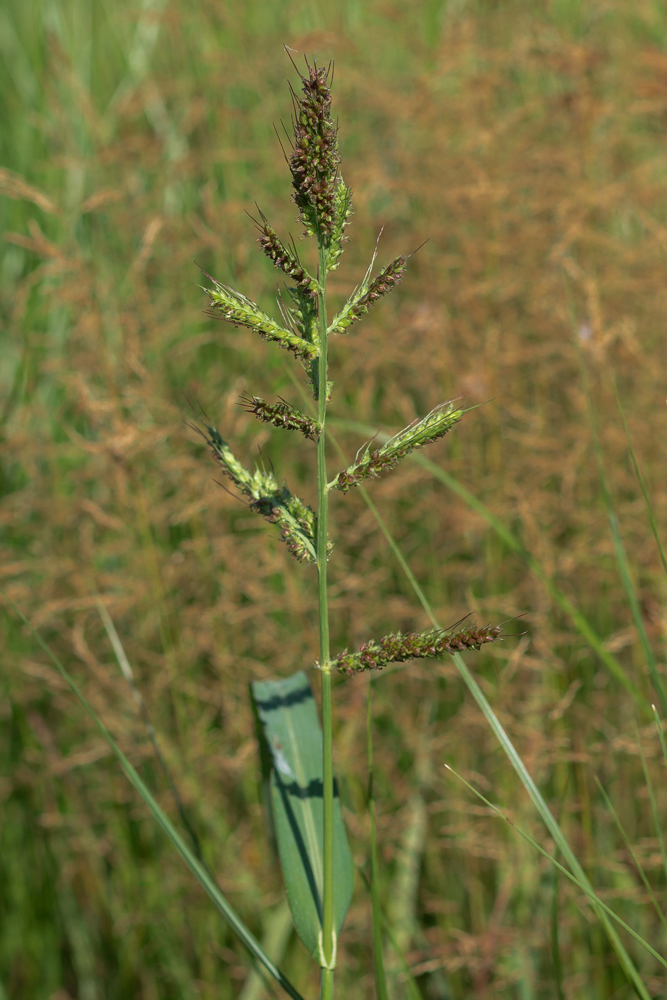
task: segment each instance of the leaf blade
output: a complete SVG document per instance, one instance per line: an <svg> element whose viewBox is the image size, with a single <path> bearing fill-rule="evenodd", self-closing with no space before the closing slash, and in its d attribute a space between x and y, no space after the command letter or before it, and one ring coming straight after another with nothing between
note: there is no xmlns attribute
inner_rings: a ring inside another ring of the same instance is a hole
<svg viewBox="0 0 667 1000"><path fill-rule="evenodd" d="M311 954L318 959L322 924L323 864L323 801L322 736L312 691L305 673L300 671L282 680L257 681L251 685L256 711L262 726L262 736L272 760L271 800L285 889L297 933ZM337 792L334 788L334 865L336 876L334 887L334 925L337 934L342 927L352 894L354 869Z"/></svg>

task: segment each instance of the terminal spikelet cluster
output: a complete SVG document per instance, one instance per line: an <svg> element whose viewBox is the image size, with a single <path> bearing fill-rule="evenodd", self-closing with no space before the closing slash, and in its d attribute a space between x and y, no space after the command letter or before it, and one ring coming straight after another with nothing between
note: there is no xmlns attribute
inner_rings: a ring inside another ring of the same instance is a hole
<svg viewBox="0 0 667 1000"><path fill-rule="evenodd" d="M454 632L450 631L432 630L422 633L393 633L377 641L372 639L366 643L355 653L342 652L332 659L331 665L340 672L350 675L370 670L380 670L390 663L403 662L419 658L431 658L466 650L480 649L482 645L495 641L501 633L501 627L488 625L480 628L475 625Z"/></svg>
<svg viewBox="0 0 667 1000"><path fill-rule="evenodd" d="M289 163L294 191L294 200L299 210L299 218L304 226L304 235L314 236L319 232L329 245L338 228L343 233L340 218L339 179L338 172L339 162L337 127L331 113L330 70L307 64L308 76L302 76L302 97L293 93L294 115L293 119L294 141Z"/></svg>
<svg viewBox="0 0 667 1000"><path fill-rule="evenodd" d="M341 334L368 312L377 301L393 289L401 281L409 259L407 255L400 255L388 265L369 283L366 278L361 286L354 292L343 308L334 318L329 328L329 333Z"/></svg>
<svg viewBox="0 0 667 1000"><path fill-rule="evenodd" d="M341 472L329 486L345 493L353 486L366 479L379 477L380 473L394 467L398 461L414 450L433 442L446 434L462 418L463 410L454 409L453 401L436 406L424 419L414 422L387 441L384 445L371 451L370 445L366 445L353 464Z"/></svg>
<svg viewBox="0 0 667 1000"><path fill-rule="evenodd" d="M271 404L262 398L254 395L246 394L241 397L242 404L248 412L252 413L262 421L284 429L301 431L307 439L314 441L318 440L321 430L319 423L314 419L309 417L281 398L278 403Z"/></svg>

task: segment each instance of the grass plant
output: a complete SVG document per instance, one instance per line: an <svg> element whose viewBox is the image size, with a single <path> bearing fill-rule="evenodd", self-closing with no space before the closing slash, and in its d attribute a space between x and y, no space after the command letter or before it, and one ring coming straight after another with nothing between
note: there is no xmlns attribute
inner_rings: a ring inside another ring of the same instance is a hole
<svg viewBox="0 0 667 1000"><path fill-rule="evenodd" d="M517 641L485 644L473 661L418 659L373 673L373 778L376 864L370 865L365 678L331 675L331 746L340 793L333 800L360 872L336 951L336 995L371 996L382 964L389 998L620 997L665 995L664 726L659 690L665 682L664 465L665 414L660 317L664 311L664 15L655 3L427 3L399 9L383 0L328 7L305 0L286 6L171 2L19 4L9 0L0 12L1 166L0 512L3 590L64 666L128 765L124 775L105 736L75 704L64 676L13 611L3 616L0 721L0 996L46 1000L280 995L264 957L300 997L317 995L319 964L286 925L282 882L271 843L247 681L271 684L312 662L319 645L315 516L325 490L333 547L328 564L329 660L383 636L416 636L461 619L497 623L525 613ZM321 436L311 368L255 334L267 317L314 361L315 353L274 308L276 263L301 295L323 295L314 255L293 255L283 156L271 127L285 118L283 44L336 62L336 106L347 185L354 191L354 238L326 283L333 401ZM263 455L241 504L214 484L204 450L183 425L185 395L202 406L238 455ZM404 432L446 398L474 410L441 439L392 463ZM254 294L251 329L236 331L197 312L197 281L218 292L221 308L248 310L230 287ZM399 290L365 312L379 289L366 269L381 228L387 287L407 269ZM444 770L446 761L533 840L541 854ZM245 944L219 915L222 909L244 928ZM193 260L220 281L219 287L194 274ZM318 450L330 467L318 481Z"/></svg>

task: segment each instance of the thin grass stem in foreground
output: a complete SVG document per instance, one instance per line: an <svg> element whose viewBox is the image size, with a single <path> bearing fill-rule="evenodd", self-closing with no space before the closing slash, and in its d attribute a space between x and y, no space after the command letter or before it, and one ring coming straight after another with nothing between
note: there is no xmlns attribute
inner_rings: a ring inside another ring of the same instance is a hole
<svg viewBox="0 0 667 1000"><path fill-rule="evenodd" d="M127 778L145 802L153 816L211 899L218 910L251 953L294 1000L305 1000L302 996L271 960L252 933L226 900L204 866L187 846L176 829L161 808L137 772L118 746L111 734L83 694L77 683L41 636L4 592L0 590L0 594L49 658L98 728L119 762Z"/></svg>
<svg viewBox="0 0 667 1000"><path fill-rule="evenodd" d="M632 846L628 836L608 795L597 776L595 776L596 783L605 803L613 818L616 826L631 857L643 883L650 896L652 902L657 915L666 930L667 928L667 920L658 902L652 887L649 882L645 872Z"/></svg>
<svg viewBox="0 0 667 1000"><path fill-rule="evenodd" d="M623 424L634 469L640 486L647 510L651 530L656 543L663 568L667 574L667 558L664 552L645 482L638 463L621 401L616 383L614 381L614 390Z"/></svg>
<svg viewBox="0 0 667 1000"><path fill-rule="evenodd" d="M453 658L459 672L497 738L561 852L568 862L576 879L592 893L592 889L583 869L520 757L460 654L455 653ZM608 917L605 907L601 904L597 912L627 977L643 1000L649 1000L649 994L633 962ZM365 497L366 502L378 523L390 546L435 628L441 627L426 597L417 582L403 554L373 504Z"/></svg>
<svg viewBox="0 0 667 1000"><path fill-rule="evenodd" d="M618 924L653 957L667 970L667 961L629 925L601 900L595 892L587 879L583 880L570 872L523 830L514 823L496 806L492 803L450 766L443 765L496 815L511 827L528 843L544 857L562 874L581 890L598 913L601 911ZM643 981L639 978L631 983L642 997L651 998Z"/></svg>

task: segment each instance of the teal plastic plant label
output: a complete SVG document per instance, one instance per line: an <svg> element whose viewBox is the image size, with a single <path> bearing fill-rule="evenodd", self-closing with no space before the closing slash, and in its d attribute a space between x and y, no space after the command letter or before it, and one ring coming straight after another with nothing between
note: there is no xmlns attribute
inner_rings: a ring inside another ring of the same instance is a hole
<svg viewBox="0 0 667 1000"><path fill-rule="evenodd" d="M276 835L287 897L297 933L311 954L317 957L322 921L323 866L323 802L322 735L312 690L305 673L301 670L287 679L252 683L252 692L262 731L266 754L271 763L271 799ZM353 891L353 863L344 825L336 787L334 793L334 925L338 934L341 930Z"/></svg>

